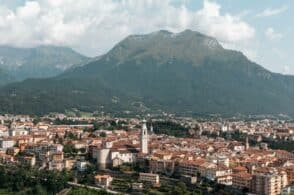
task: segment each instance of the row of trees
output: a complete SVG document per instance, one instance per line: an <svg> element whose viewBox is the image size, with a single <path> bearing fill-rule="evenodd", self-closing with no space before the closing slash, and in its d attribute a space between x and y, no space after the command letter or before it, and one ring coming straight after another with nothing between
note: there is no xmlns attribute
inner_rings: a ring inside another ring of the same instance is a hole
<svg viewBox="0 0 294 195"><path fill-rule="evenodd" d="M189 136L189 129L177 123L170 121L157 121L153 123L152 124L153 127L154 133L159 134L165 134L178 137L185 137ZM149 127L151 124L148 124Z"/></svg>

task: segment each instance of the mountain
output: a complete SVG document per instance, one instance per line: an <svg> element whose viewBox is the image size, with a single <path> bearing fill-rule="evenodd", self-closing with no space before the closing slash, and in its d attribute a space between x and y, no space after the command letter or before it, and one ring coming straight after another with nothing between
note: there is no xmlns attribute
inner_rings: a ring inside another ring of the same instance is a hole
<svg viewBox="0 0 294 195"><path fill-rule="evenodd" d="M0 90L0 111L5 112L42 114L55 111L61 112L67 109L75 108L86 111L102 110L115 112L124 110L139 111L149 111L160 110L178 113L217 113L225 115L246 114L285 114L294 115L294 77L273 73L265 69L261 66L249 60L240 52L224 49L214 38L189 30L178 33L173 33L166 31L160 31L145 35L132 35L124 39L106 54L84 66L71 69L56 77L47 79L30 79L23 82L9 85Z"/></svg>
<svg viewBox="0 0 294 195"><path fill-rule="evenodd" d="M50 77L55 76L72 67L73 66L88 62L89 58L81 55L71 49L63 47L51 46L42 46L34 48L17 48L6 46L0 46L0 68L8 74L12 78L16 81L20 81L29 78L39 78Z"/></svg>
<svg viewBox="0 0 294 195"><path fill-rule="evenodd" d="M0 86L4 85L14 80L7 72L1 69L0 70Z"/></svg>

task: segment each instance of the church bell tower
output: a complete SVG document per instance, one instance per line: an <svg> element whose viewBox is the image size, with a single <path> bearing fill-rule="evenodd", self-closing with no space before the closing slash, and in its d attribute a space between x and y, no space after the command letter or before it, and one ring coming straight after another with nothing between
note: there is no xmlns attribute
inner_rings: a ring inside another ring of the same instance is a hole
<svg viewBox="0 0 294 195"><path fill-rule="evenodd" d="M146 120L143 120L142 123L143 123L142 126L140 138L141 149L141 153L144 154L148 154L148 132L146 122Z"/></svg>

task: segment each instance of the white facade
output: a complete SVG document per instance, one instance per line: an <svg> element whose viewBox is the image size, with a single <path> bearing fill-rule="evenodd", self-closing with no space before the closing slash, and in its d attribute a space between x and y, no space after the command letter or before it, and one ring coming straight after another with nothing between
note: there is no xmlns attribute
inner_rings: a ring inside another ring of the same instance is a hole
<svg viewBox="0 0 294 195"><path fill-rule="evenodd" d="M0 146L1 148L6 149L14 146L14 140L9 140L4 139L0 140Z"/></svg>
<svg viewBox="0 0 294 195"><path fill-rule="evenodd" d="M160 178L158 174L146 173L141 173L143 172L139 173L139 180L145 182L149 182L155 185L159 184L160 182Z"/></svg>
<svg viewBox="0 0 294 195"><path fill-rule="evenodd" d="M136 158L136 154L135 153L127 152L129 153L124 152L120 153L119 151L114 151L116 152L112 152L111 155L111 160L115 159L113 158L118 158L122 160L123 163L131 163L135 162Z"/></svg>
<svg viewBox="0 0 294 195"><path fill-rule="evenodd" d="M20 128L21 129L10 129L9 132L9 136L19 136L28 135L28 131L24 129Z"/></svg>
<svg viewBox="0 0 294 195"><path fill-rule="evenodd" d="M100 149L95 149L95 151L93 152L96 157L98 165L99 165L100 169L103 169L110 165L113 161L115 159L119 159L123 162L121 163L134 163L136 160L137 154L135 153L122 151L111 151L111 149L105 148L98 148Z"/></svg>

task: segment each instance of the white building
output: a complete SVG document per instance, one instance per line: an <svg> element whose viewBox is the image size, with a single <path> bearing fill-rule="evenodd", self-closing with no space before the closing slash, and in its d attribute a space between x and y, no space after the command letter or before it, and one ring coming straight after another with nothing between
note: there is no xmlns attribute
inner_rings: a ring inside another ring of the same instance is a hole
<svg viewBox="0 0 294 195"><path fill-rule="evenodd" d="M14 144L15 144L13 139L8 139L4 138L0 140L0 148L6 149L14 146Z"/></svg>
<svg viewBox="0 0 294 195"><path fill-rule="evenodd" d="M124 163L132 163L136 162L137 157L137 153L135 150L134 152L130 151L125 148L120 148L119 150L115 149L107 148L95 148L92 153L96 155L97 162L100 169L105 169L106 167L113 166L113 167L118 166Z"/></svg>
<svg viewBox="0 0 294 195"><path fill-rule="evenodd" d="M136 160L137 154L135 153L130 152L126 150L122 151L112 151L111 154L112 166L119 165L123 163L134 163ZM115 159L120 161L122 163L117 163L117 162L115 163L113 162Z"/></svg>
<svg viewBox="0 0 294 195"><path fill-rule="evenodd" d="M86 170L88 165L89 164L85 161L77 161L76 163L76 167L80 172L81 170L81 172Z"/></svg>
<svg viewBox="0 0 294 195"><path fill-rule="evenodd" d="M22 128L17 128L15 129L10 129L9 132L9 136L19 136L28 135L28 131L26 129Z"/></svg>

